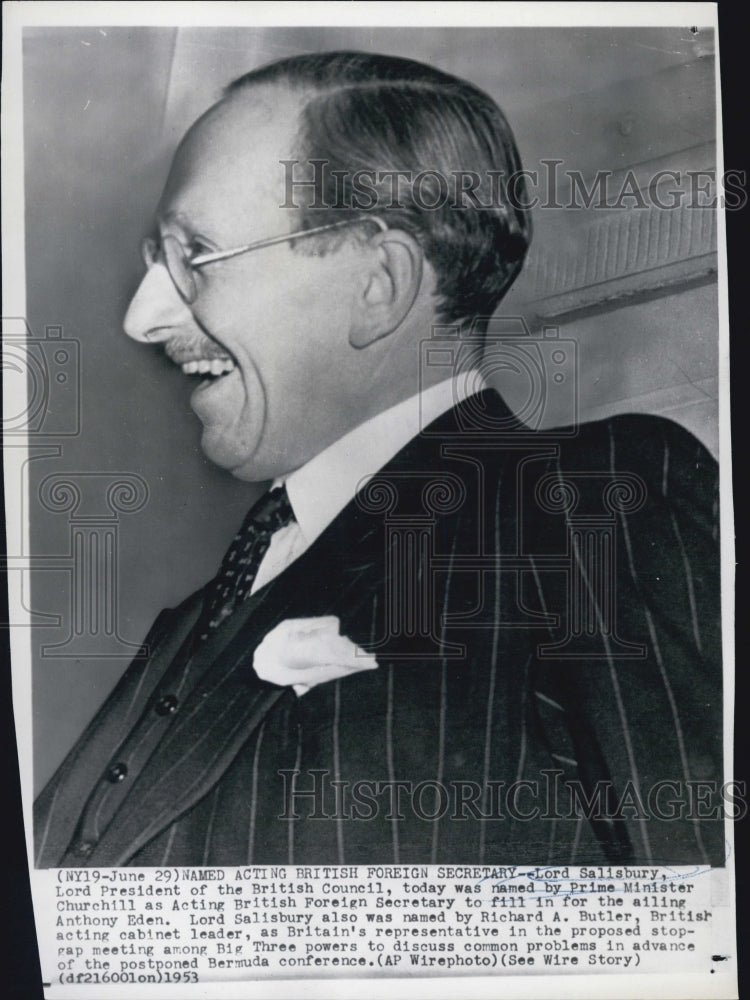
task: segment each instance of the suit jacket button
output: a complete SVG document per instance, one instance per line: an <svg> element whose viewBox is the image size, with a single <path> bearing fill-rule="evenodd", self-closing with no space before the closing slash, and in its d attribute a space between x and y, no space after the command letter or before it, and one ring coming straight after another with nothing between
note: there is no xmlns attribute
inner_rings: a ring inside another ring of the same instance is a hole
<svg viewBox="0 0 750 1000"><path fill-rule="evenodd" d="M156 703L154 707L155 712L160 716L165 716L173 714L176 710L178 706L178 700L176 696L172 694L167 694L160 698Z"/></svg>
<svg viewBox="0 0 750 1000"><path fill-rule="evenodd" d="M95 846L94 842L90 841L83 840L78 843L75 848L76 853L85 856L89 855L93 850Z"/></svg>
<svg viewBox="0 0 750 1000"><path fill-rule="evenodd" d="M127 776L128 770L127 765L123 762L119 762L112 765L107 772L106 778L113 783L119 783Z"/></svg>

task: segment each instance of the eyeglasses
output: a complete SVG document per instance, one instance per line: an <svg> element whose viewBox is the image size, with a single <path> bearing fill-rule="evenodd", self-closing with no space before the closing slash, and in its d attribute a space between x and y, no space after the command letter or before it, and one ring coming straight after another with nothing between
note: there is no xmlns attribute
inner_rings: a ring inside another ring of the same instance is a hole
<svg viewBox="0 0 750 1000"><path fill-rule="evenodd" d="M160 238L146 237L141 241L141 254L147 270L158 262L163 262L178 293L187 305L194 305L198 295L198 290L193 272L198 268L225 260L259 249L294 240L308 237L356 223L373 222L384 232L388 227L380 218L368 215L256 241L239 247L189 257L187 249L176 236L168 234Z"/></svg>

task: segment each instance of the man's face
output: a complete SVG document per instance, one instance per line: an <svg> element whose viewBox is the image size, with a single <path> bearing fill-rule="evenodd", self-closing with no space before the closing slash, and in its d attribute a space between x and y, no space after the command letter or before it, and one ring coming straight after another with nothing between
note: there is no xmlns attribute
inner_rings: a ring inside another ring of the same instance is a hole
<svg viewBox="0 0 750 1000"><path fill-rule="evenodd" d="M353 298L358 279L358 252L349 246L325 255L294 252L287 242L194 269L198 297L190 307L181 299L163 263L157 261L145 275L129 307L124 324L126 334L140 341L162 344L168 356L191 378L201 379L191 397L191 407L203 423L202 448L209 458L241 479L264 481L299 467L356 423L356 399L364 387L348 344ZM280 207L284 200L283 160L298 157L295 139L297 105L284 93L269 95L267 90L216 106L190 130L178 151L156 216L160 235L174 235L192 256L222 250L294 231L300 226L296 212Z"/></svg>

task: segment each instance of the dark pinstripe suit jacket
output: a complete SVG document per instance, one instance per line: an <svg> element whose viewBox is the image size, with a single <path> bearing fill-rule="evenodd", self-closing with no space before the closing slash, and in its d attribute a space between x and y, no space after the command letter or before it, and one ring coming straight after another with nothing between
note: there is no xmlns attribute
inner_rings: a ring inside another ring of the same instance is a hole
<svg viewBox="0 0 750 1000"><path fill-rule="evenodd" d="M540 436L515 423L497 394L488 390L440 418L396 456L297 562L254 595L202 646L191 635L202 594L159 616L146 641L150 655L134 661L36 804L37 865L211 865L261 863L471 862L574 863L613 861L722 863L723 836L712 793L721 776L721 696L717 468L703 447L678 425L653 417L626 416ZM338 615L342 633L377 655L379 668L315 687L303 697L258 679L252 668L254 649L283 619Z"/></svg>

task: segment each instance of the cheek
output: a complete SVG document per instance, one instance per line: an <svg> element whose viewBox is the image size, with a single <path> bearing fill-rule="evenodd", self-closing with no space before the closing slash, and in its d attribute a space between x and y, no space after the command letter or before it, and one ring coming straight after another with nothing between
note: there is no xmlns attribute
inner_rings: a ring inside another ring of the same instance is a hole
<svg viewBox="0 0 750 1000"><path fill-rule="evenodd" d="M245 382L260 381L264 386L295 383L306 373L330 369L331 359L337 353L337 342L346 336L351 317L351 281L332 257L316 258L290 252L275 258L257 262L258 266L241 271L239 262L212 277L201 291L196 314L207 333L231 352L239 363Z"/></svg>

